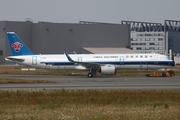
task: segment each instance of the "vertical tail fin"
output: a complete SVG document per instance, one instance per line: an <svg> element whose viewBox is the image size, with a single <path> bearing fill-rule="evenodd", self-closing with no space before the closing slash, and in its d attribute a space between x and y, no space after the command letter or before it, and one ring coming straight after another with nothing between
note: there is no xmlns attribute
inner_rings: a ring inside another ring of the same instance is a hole
<svg viewBox="0 0 180 120"><path fill-rule="evenodd" d="M10 46L12 53L13 56L24 55L34 55L34 53L32 53L29 49L22 41L14 32L7 32L7 35L9 40Z"/></svg>

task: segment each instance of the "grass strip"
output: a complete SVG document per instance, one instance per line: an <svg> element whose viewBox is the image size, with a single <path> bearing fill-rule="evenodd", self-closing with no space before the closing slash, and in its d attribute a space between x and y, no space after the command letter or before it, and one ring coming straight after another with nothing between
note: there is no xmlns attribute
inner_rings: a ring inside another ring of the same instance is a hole
<svg viewBox="0 0 180 120"><path fill-rule="evenodd" d="M137 120L141 119L146 120L167 120L180 119L180 90L67 90L64 89L60 90L30 90L4 91L0 91L0 118L3 119L25 120L31 119L35 120L42 119L61 119L74 120L78 119L101 120L110 120L114 119L131 120Z"/></svg>
<svg viewBox="0 0 180 120"><path fill-rule="evenodd" d="M72 70L44 70L38 69L34 71L23 71L19 69L21 68L9 67L6 68L0 67L0 74L16 74L33 75L51 75L68 76L87 76L88 72L88 71ZM117 70L117 71L116 75L113 76L146 76L146 74L149 74L153 72L153 70ZM176 76L180 76L180 71L175 71ZM101 76L101 74L97 72L97 76Z"/></svg>
<svg viewBox="0 0 180 120"><path fill-rule="evenodd" d="M19 79L5 78L0 78L0 84L9 84L22 83L56 83L56 82L48 80L29 80Z"/></svg>

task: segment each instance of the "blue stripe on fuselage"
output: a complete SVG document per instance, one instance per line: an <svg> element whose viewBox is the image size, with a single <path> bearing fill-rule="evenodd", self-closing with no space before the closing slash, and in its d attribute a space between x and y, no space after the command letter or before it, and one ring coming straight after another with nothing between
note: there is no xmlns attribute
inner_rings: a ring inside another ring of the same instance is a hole
<svg viewBox="0 0 180 120"><path fill-rule="evenodd" d="M120 65L160 65L173 66L173 61L159 61L157 62L158 61L153 62L155 61L137 61L129 62L131 61L127 62L123 62L117 61L119 62L115 61L117 62L89 62L89 63L104 64ZM77 65L77 64L69 62L45 62L46 65L59 66L64 66L64 65L68 66Z"/></svg>

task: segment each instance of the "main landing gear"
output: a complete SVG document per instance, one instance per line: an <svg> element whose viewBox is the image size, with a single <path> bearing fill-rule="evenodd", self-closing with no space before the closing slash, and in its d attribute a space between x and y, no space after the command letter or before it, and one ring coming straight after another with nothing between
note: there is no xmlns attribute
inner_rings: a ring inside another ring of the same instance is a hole
<svg viewBox="0 0 180 120"><path fill-rule="evenodd" d="M92 69L91 68L88 74L88 76L89 78L97 76L96 75L96 70Z"/></svg>
<svg viewBox="0 0 180 120"><path fill-rule="evenodd" d="M94 76L93 75L93 74L89 72L88 75L89 78Z"/></svg>

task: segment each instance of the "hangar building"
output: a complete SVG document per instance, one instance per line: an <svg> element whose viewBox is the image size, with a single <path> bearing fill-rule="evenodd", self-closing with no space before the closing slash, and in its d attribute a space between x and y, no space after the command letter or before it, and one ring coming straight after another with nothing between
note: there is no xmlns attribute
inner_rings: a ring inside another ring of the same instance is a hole
<svg viewBox="0 0 180 120"><path fill-rule="evenodd" d="M0 64L8 64L4 60L5 57L11 55L10 47L9 46L9 42L6 33L9 32L15 32L23 41L29 48L30 50L36 54L63 54L65 51L69 53L73 53L74 50L77 53L93 53L92 51L88 51L94 48L128 48L130 45L130 25L101 23L85 24L87 23L82 21L79 23L57 23L43 22L33 23L29 21L24 22L10 21L0 21ZM117 54L121 51L116 51Z"/></svg>
<svg viewBox="0 0 180 120"><path fill-rule="evenodd" d="M164 25L160 23L143 22L131 21L121 21L121 24L128 24L130 25L131 35L130 45L131 49L140 53L151 53L153 52L168 55L169 53L170 48L175 56L176 55L180 54L180 46L179 48L180 42L180 21L170 20L165 20L164 23Z"/></svg>

